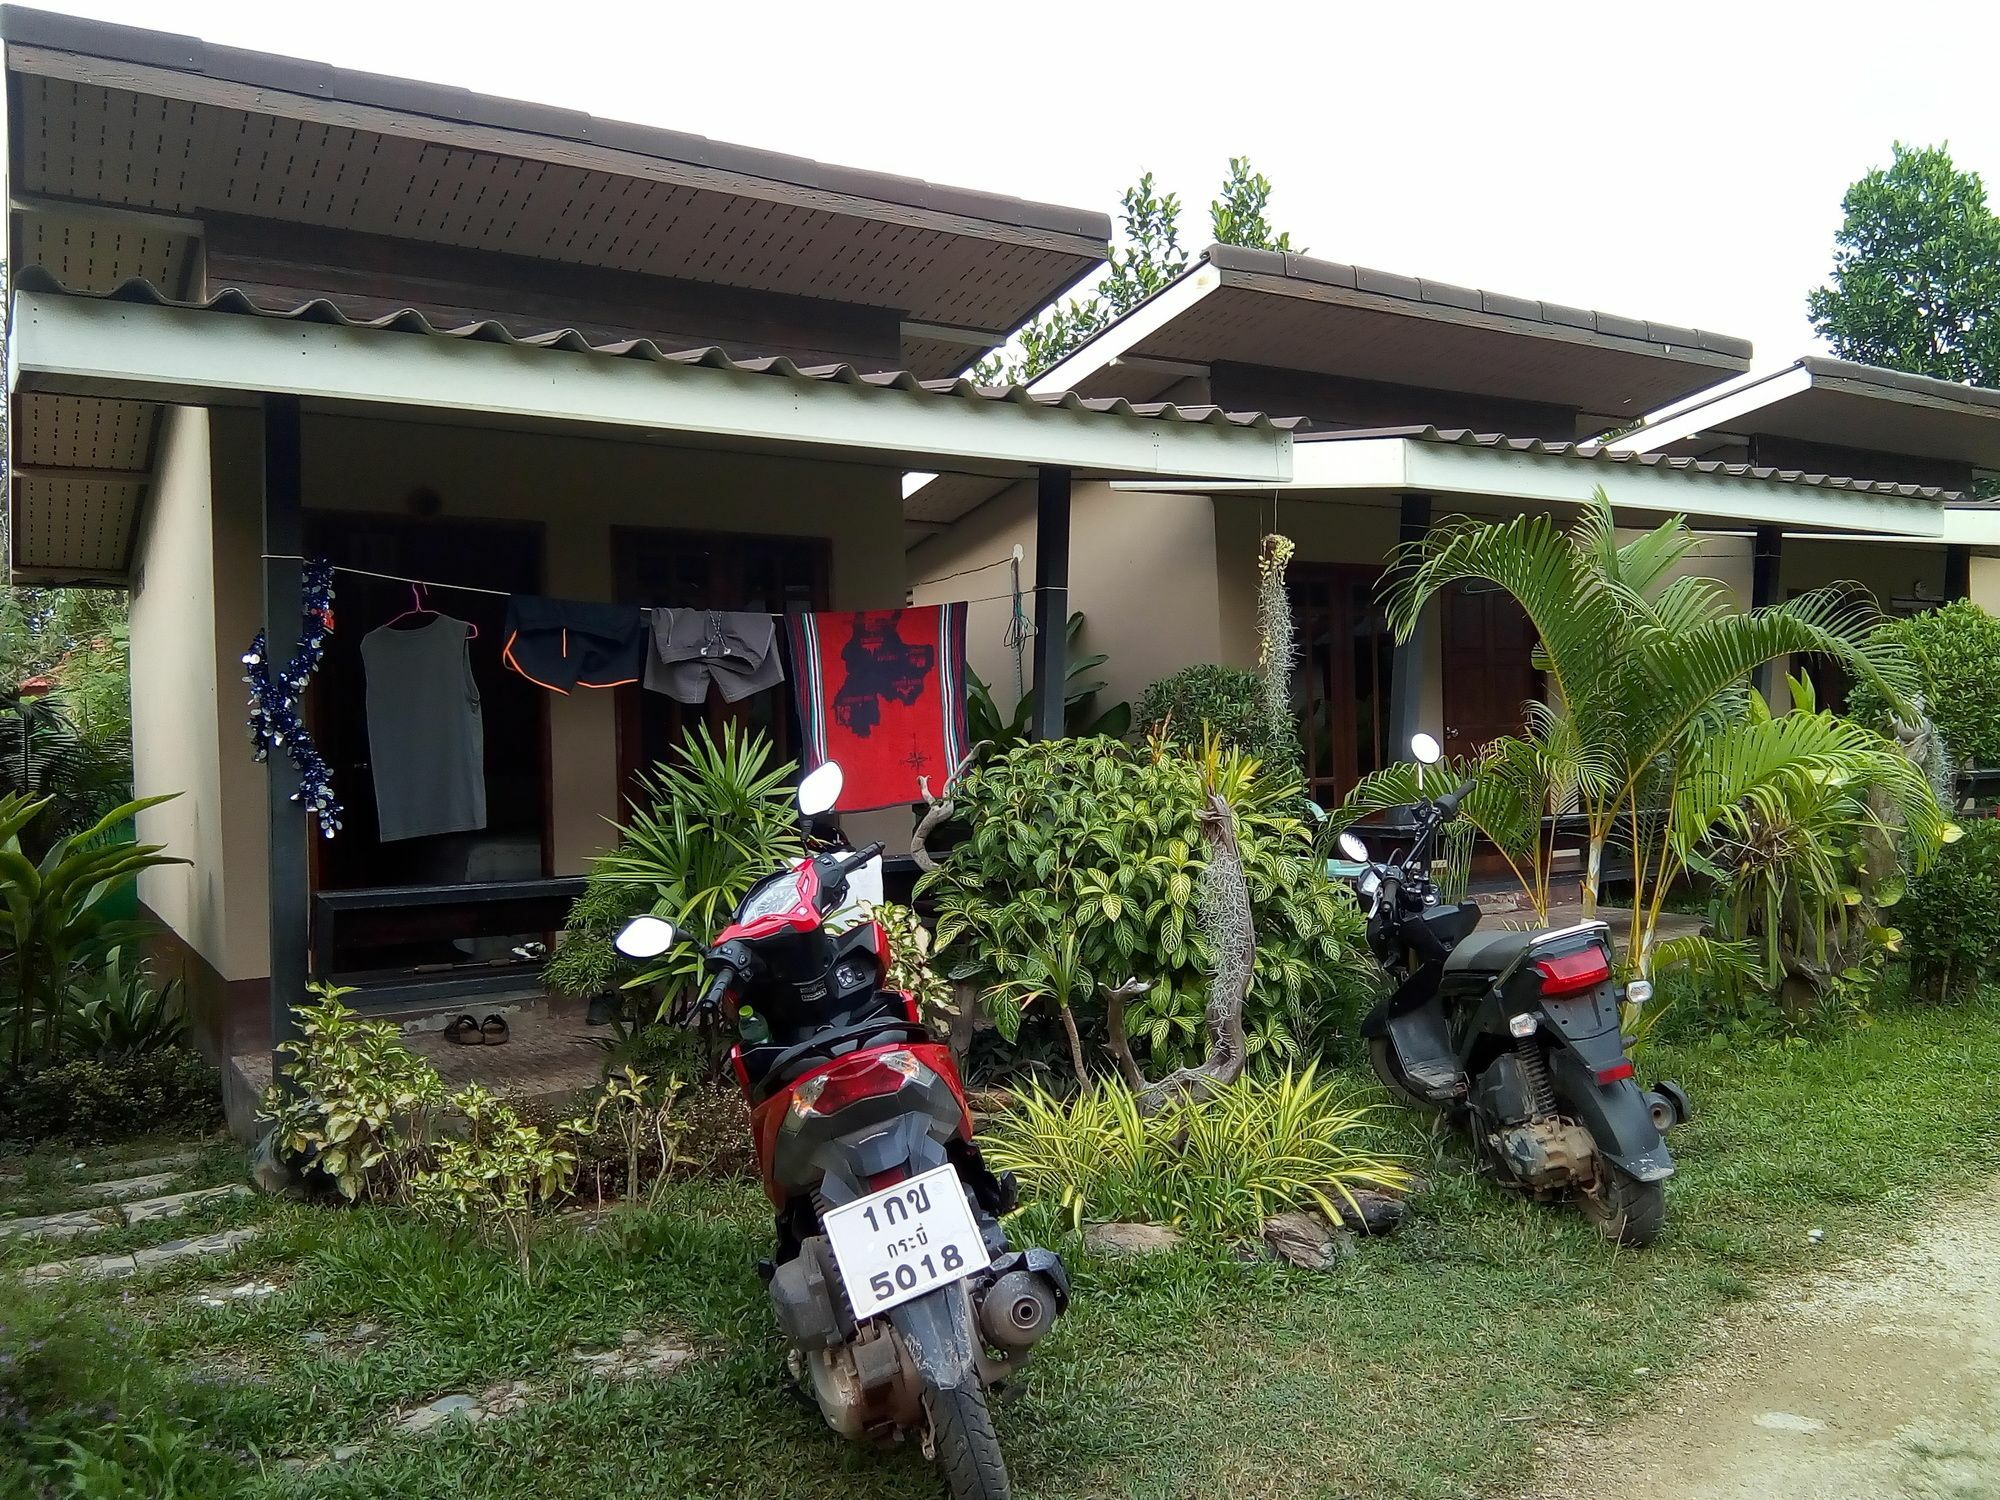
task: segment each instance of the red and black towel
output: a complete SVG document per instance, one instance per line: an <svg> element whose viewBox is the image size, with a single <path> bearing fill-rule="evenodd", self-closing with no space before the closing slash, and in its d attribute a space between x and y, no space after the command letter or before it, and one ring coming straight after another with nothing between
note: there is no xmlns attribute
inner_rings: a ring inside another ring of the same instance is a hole
<svg viewBox="0 0 2000 1500"><path fill-rule="evenodd" d="M919 778L925 778L936 795L964 755L968 737L966 710L966 604L956 603L882 611L793 615L786 619L796 697L805 739L805 770L833 760L843 768L843 789L836 811L857 812L911 803L920 798Z"/></svg>

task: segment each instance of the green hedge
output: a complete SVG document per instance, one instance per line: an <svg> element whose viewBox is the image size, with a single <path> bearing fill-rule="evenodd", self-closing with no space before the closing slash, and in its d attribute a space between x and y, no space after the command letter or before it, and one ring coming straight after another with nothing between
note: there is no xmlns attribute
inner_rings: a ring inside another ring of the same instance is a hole
<svg viewBox="0 0 2000 1500"><path fill-rule="evenodd" d="M102 1143L136 1135L208 1130L223 1120L220 1075L197 1053L185 1047L172 1047L118 1062L78 1058L45 1066L0 1087L0 1136L16 1140L61 1140L81 1144Z"/></svg>
<svg viewBox="0 0 2000 1500"><path fill-rule="evenodd" d="M1984 818L1966 822L1961 838L1945 846L1928 870L1912 880L1904 899L1886 914L1901 929L1914 974L1943 992L1969 990L2000 970L2000 820Z"/></svg>
<svg viewBox="0 0 2000 1500"><path fill-rule="evenodd" d="M1201 664L1184 668L1152 684L1141 698L1136 723L1141 739L1163 730L1170 742L1194 750L1201 746L1205 725L1213 727L1227 746L1242 750L1276 769L1296 770L1300 752L1295 728L1289 724L1271 726L1261 708L1261 682L1254 671L1215 664Z"/></svg>
<svg viewBox="0 0 2000 1500"><path fill-rule="evenodd" d="M1968 601L1956 601L1936 609L1885 625L1880 633L1902 643L1916 660L1927 711L1944 738L1951 766L2000 767L2000 620ZM1883 728L1888 720L1887 706L1871 685L1861 680L1851 690L1847 706L1850 716Z"/></svg>

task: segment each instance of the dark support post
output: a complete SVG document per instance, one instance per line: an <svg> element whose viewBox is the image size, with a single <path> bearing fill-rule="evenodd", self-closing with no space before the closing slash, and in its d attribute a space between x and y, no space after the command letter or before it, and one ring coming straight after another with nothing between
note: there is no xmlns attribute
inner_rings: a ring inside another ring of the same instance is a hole
<svg viewBox="0 0 2000 1500"><path fill-rule="evenodd" d="M1945 550L1944 595L1946 601L1966 600L1970 595L1970 573L1971 551L1968 545L1948 545Z"/></svg>
<svg viewBox="0 0 2000 1500"><path fill-rule="evenodd" d="M1756 530L1753 544L1752 609L1766 609L1780 602L1780 578L1782 535L1780 527L1764 526ZM1758 667L1753 676L1754 686L1767 701L1773 698L1776 685L1777 662L1771 661Z"/></svg>
<svg viewBox="0 0 2000 1500"><path fill-rule="evenodd" d="M308 821L300 805L291 800L299 785L298 772L281 750L268 758L268 806L269 1006L273 1047L296 1036L295 1006L304 1002L308 971ZM300 401L296 397L269 396L264 399L262 429L264 615L268 661L276 672L297 650L301 615L303 529ZM278 1080L281 1059L273 1052L273 1079Z"/></svg>
<svg viewBox="0 0 2000 1500"><path fill-rule="evenodd" d="M1067 468L1043 468L1038 473L1035 584L1034 686L1037 700L1031 730L1037 740L1061 739L1065 731L1065 703L1067 672L1068 573L1069 569L1072 473Z"/></svg>
<svg viewBox="0 0 2000 1500"><path fill-rule="evenodd" d="M1431 611L1427 608L1419 616L1407 640L1398 641L1393 647L1389 701L1390 755L1396 759L1407 758L1411 739L1422 727L1420 720L1424 668L1427 657L1426 640ZM1404 546L1423 540L1432 520L1432 502L1428 495L1404 495L1401 502L1399 541ZM1442 741L1442 726L1437 731Z"/></svg>

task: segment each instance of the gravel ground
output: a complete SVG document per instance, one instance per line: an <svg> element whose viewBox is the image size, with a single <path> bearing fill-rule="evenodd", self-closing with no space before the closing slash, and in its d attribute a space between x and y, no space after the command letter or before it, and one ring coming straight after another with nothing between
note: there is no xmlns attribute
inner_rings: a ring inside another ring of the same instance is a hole
<svg viewBox="0 0 2000 1500"><path fill-rule="evenodd" d="M1665 1386L1651 1408L1602 1431L1546 1437L1552 1467L1527 1500L1592 1500L1611 1495L1670 1495L1682 1500L1958 1500L2000 1496L2000 1180L1979 1195L1949 1208L1893 1260L1861 1265L1802 1284L1795 1293L1748 1307L1725 1325L1720 1350Z"/></svg>

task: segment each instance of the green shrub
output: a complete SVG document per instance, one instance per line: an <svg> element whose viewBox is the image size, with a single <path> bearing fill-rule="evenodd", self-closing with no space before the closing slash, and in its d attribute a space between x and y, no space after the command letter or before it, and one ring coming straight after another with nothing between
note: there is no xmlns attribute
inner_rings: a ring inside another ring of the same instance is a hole
<svg viewBox="0 0 2000 1500"><path fill-rule="evenodd" d="M70 1006L62 1021L62 1043L68 1053L106 1060L121 1060L185 1044L189 1028L180 979L174 977L161 983L144 962L128 958L128 949L112 949L102 967L71 984Z"/></svg>
<svg viewBox="0 0 2000 1500"><path fill-rule="evenodd" d="M1223 665L1201 664L1182 669L1150 685L1142 696L1136 719L1140 736L1163 734L1171 743L1196 752L1202 747L1205 727L1212 727L1225 746L1240 750L1274 767L1295 767L1300 753L1294 725L1273 726L1263 703L1263 683L1257 672Z"/></svg>
<svg viewBox="0 0 2000 1500"><path fill-rule="evenodd" d="M1197 915L1197 888L1207 860L1197 815L1204 802L1202 766L1170 747L1137 750L1111 739L1078 739L1027 744L966 774L955 800L972 831L918 887L935 904L938 963L950 978L973 981L1001 1034L1013 1044L1023 1023L1067 1010L1085 1031L1102 1023L1102 991L1134 979L1151 986L1125 1012L1131 1038L1161 1062L1182 1061L1201 1046L1213 950ZM1230 790L1257 936L1256 970L1244 1014L1251 1052L1283 1057L1327 1048L1373 982L1373 968L1363 960L1362 920L1350 893L1329 883L1297 807L1297 779L1230 756L1221 777Z"/></svg>
<svg viewBox="0 0 2000 1500"><path fill-rule="evenodd" d="M2000 970L2000 819L1975 819L1965 824L1962 836L1945 847L1927 871L1912 880L1896 914L1915 977L1933 984L1940 995L1971 989Z"/></svg>
<svg viewBox="0 0 2000 1500"><path fill-rule="evenodd" d="M1256 1235L1269 1214L1293 1208L1318 1209L1338 1223L1341 1205L1357 1188L1403 1191L1411 1179L1400 1162L1367 1150L1368 1107L1355 1105L1309 1067L1268 1077L1247 1075L1198 1101L1181 1096L1153 1115L1142 1114L1133 1093L1118 1082L1100 1082L1067 1099L1033 1086L994 1122L984 1150L994 1168L1013 1171L1028 1196L1054 1201L1077 1227L1087 1218L1173 1224L1204 1234Z"/></svg>
<svg viewBox="0 0 2000 1500"><path fill-rule="evenodd" d="M195 1051L182 1047L171 1047L120 1060L72 1059L26 1072L0 1093L0 1134L16 1140L58 1140L89 1144L163 1132L206 1131L222 1121L220 1075Z"/></svg>
<svg viewBox="0 0 2000 1500"><path fill-rule="evenodd" d="M633 965L618 956L611 942L626 921L641 913L663 916L704 944L720 930L751 885L803 852L791 782L793 763L776 763L766 737L725 724L719 740L704 725L678 749L675 763L658 765L646 779L616 848L594 862L585 894L573 906L559 947L544 972L544 981L560 993L589 997L615 985L661 988L663 1017L685 997L702 973L702 956L696 944L678 944L648 966Z"/></svg>
<svg viewBox="0 0 2000 1500"><path fill-rule="evenodd" d="M1943 736L1951 766L2000 767L2000 620L1971 602L1962 600L1881 627L1879 634L1904 645L1916 660L1926 712ZM1848 700L1848 714L1881 728L1889 719L1886 703L1866 680L1855 683Z"/></svg>

